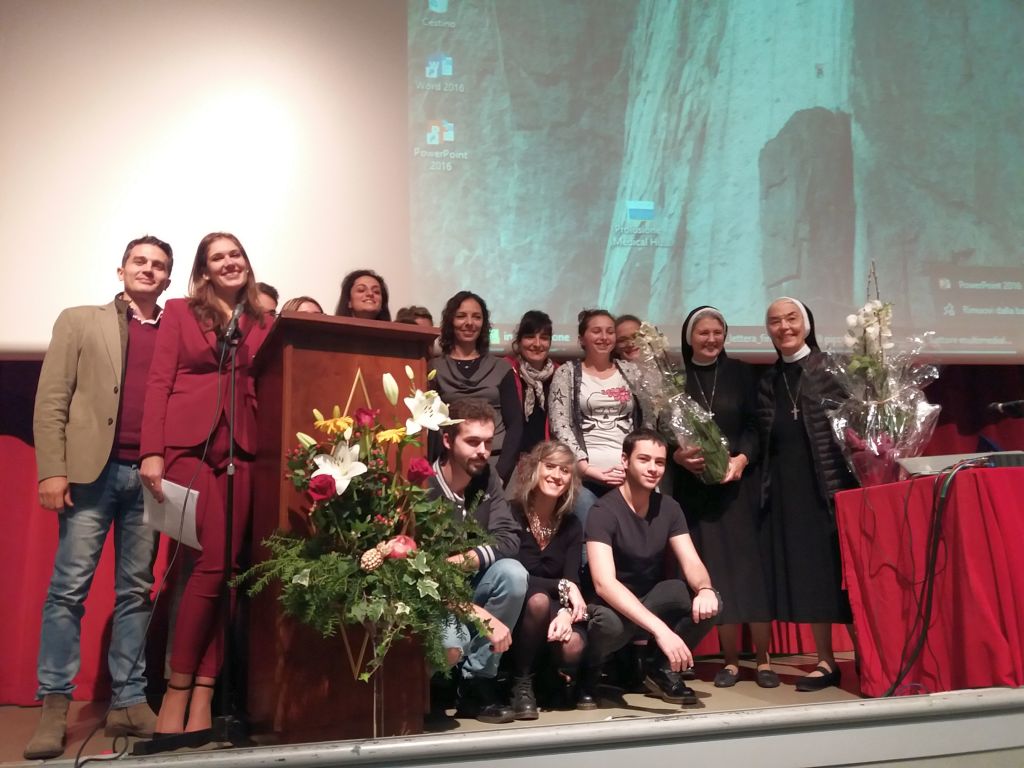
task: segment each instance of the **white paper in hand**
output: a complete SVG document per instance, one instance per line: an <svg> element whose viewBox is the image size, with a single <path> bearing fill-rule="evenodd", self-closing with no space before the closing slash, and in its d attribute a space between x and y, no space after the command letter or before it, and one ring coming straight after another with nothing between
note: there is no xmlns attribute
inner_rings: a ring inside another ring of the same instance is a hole
<svg viewBox="0 0 1024 768"><path fill-rule="evenodd" d="M174 539L180 539L181 543L196 550L203 550L198 540L196 526L196 514L199 492L195 490L186 491L186 487L162 479L162 489L165 497L163 503L157 502L148 488L144 488L144 524Z"/></svg>

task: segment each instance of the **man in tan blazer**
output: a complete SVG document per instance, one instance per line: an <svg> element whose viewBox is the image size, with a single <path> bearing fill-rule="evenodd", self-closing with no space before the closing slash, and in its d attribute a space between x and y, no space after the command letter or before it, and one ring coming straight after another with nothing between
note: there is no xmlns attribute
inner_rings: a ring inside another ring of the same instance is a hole
<svg viewBox="0 0 1024 768"><path fill-rule="evenodd" d="M67 711L80 661L80 624L86 598L108 532L113 526L115 545L115 603L108 663L112 679L112 701L106 724L107 735L152 735L156 717L147 704L144 647L157 535L142 523L143 503L138 469L142 411L148 371L161 313L156 300L169 284L173 258L170 245L149 235L129 242L117 273L125 288L107 305L74 307L63 311L57 319L41 371L34 410L34 430L41 506L58 513L59 537L52 578L43 611L37 674L43 707L39 724L23 755L28 759L58 757L64 750Z"/></svg>

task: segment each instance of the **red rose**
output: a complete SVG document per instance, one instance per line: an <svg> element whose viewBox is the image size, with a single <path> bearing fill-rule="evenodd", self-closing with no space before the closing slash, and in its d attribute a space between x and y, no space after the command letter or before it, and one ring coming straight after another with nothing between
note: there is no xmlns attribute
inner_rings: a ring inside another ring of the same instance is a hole
<svg viewBox="0 0 1024 768"><path fill-rule="evenodd" d="M359 407L354 414L354 420L356 425L364 428L373 426L374 423L379 412L377 409L370 409L363 407Z"/></svg>
<svg viewBox="0 0 1024 768"><path fill-rule="evenodd" d="M398 535L389 540L387 543L389 549L388 553L388 557L395 559L405 559L409 554L417 549L417 544L410 536L404 535Z"/></svg>
<svg viewBox="0 0 1024 768"><path fill-rule="evenodd" d="M336 485L332 476L328 474L323 474L312 477L308 490L309 494L315 502L321 501L333 497L336 493Z"/></svg>
<svg viewBox="0 0 1024 768"><path fill-rule="evenodd" d="M407 477L410 483L417 485L421 484L426 480L436 475L430 463L425 459L421 457L417 457L410 462L407 473Z"/></svg>

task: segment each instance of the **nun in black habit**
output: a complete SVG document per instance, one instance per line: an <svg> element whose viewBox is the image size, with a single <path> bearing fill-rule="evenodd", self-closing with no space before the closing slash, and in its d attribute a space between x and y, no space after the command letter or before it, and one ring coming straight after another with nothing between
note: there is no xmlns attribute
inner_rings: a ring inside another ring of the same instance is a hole
<svg viewBox="0 0 1024 768"><path fill-rule="evenodd" d="M836 492L857 485L832 434L823 401L841 399L846 396L826 368L826 358L815 341L813 316L803 303L787 296L772 302L766 314L766 326L779 358L761 379L758 401L764 484L773 551L776 618L783 621L811 624L818 661L816 669L797 682L797 690L810 691L840 685L840 673L832 649L832 624L852 622L848 596L842 588L841 560L832 498Z"/></svg>
<svg viewBox="0 0 1024 768"><path fill-rule="evenodd" d="M684 510L695 545L724 601L718 631L725 665L714 677L717 687L730 687L738 681L740 624L749 623L757 661L756 683L765 688L779 685L778 675L771 670L769 654L771 621L774 617L771 573L767 559L771 549L762 530L756 375L751 365L729 358L723 348L729 327L720 310L704 305L690 312L682 328L682 350L686 371L686 392L700 405L708 410L729 444L731 457L726 475L720 485L706 485L698 479L705 464L697 449L677 449L673 455L677 466L673 494Z"/></svg>

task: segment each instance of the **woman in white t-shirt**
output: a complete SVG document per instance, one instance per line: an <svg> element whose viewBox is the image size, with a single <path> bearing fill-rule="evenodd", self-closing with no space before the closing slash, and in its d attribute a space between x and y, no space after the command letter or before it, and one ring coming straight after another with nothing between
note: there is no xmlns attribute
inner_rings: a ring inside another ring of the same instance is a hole
<svg viewBox="0 0 1024 768"><path fill-rule="evenodd" d="M623 441L626 435L644 424L639 404L635 395L638 372L632 363L611 358L616 342L615 319L608 311L597 309L582 311L579 315L579 342L584 352L583 360L574 360L559 367L552 378L549 400L549 416L552 435L572 448L584 482L575 511L584 524L589 508L598 497L623 483L624 475L621 459Z"/></svg>

